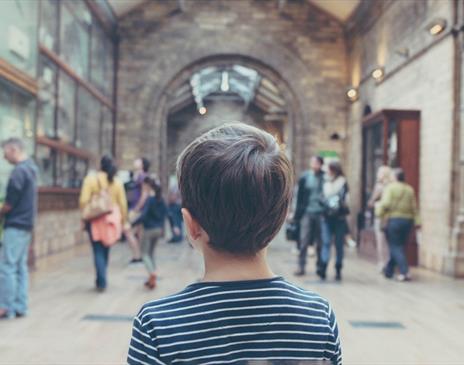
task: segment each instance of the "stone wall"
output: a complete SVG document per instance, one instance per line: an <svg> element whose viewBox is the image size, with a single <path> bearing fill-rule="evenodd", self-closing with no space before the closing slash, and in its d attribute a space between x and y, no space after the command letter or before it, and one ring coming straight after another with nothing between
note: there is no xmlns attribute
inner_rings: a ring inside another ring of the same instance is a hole
<svg viewBox="0 0 464 365"><path fill-rule="evenodd" d="M81 227L80 210L64 210L62 211L41 211L38 217L34 233L34 247L35 257L39 259L50 254L54 254L79 244L88 242L87 235L82 231Z"/></svg>
<svg viewBox="0 0 464 365"><path fill-rule="evenodd" d="M329 136L335 131L344 136L345 131L346 107L344 92L347 81L344 35L341 24L335 19L315 8L305 1L287 1L280 9L278 1L239 0L189 1L155 1L147 3L123 17L120 22L120 55L119 68L117 153L126 168L134 157L140 155L151 156L154 161L154 169L160 172L167 158L163 160L161 151L165 137L166 110L162 100L169 97L168 87L175 79L192 70L197 64L209 59L223 60L232 57L268 67L291 92L285 97L293 109L291 121L294 130L292 144L294 161L298 171L307 166L309 156L319 150L334 150L343 154L343 143L329 141Z"/></svg>
<svg viewBox="0 0 464 365"><path fill-rule="evenodd" d="M420 206L423 223L422 243L419 248L419 257L420 265L439 271L443 271L443 263L450 240L452 220L451 207L453 136L453 63L454 55L453 36L447 33L452 25L452 2L439 0L415 1L379 1L363 2L347 28L348 59L350 64L351 84L359 87L360 99L351 106L348 117L347 160L350 181L352 186L360 185L361 177L361 119L365 105L369 105L373 112L383 109L412 109L421 111L420 152ZM427 25L435 18L443 18L447 20L448 28L443 34L433 37L427 32ZM385 79L377 85L369 75L375 66L384 66L386 72ZM352 189L355 202L360 205L361 189ZM406 48L410 56L400 55Z"/></svg>

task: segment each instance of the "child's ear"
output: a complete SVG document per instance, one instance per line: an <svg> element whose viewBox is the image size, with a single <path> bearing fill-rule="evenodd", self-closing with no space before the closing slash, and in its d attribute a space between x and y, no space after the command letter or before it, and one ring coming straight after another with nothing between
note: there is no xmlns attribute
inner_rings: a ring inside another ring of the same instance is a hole
<svg viewBox="0 0 464 365"><path fill-rule="evenodd" d="M181 210L182 214L185 224L187 232L191 239L195 241L196 240L201 236L201 228L197 221L193 218L190 212L186 208L182 208Z"/></svg>

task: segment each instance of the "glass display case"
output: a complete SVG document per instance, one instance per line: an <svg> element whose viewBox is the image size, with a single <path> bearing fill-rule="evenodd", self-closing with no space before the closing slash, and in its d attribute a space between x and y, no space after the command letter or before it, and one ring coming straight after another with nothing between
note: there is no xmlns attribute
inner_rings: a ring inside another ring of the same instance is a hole
<svg viewBox="0 0 464 365"><path fill-rule="evenodd" d="M97 156L99 153L100 130L101 116L101 105L89 92L82 88L79 88L78 107L78 123L76 145L78 147L89 151Z"/></svg>
<svg viewBox="0 0 464 365"><path fill-rule="evenodd" d="M40 6L41 14L40 18L39 39L41 44L48 49L58 54L59 25L59 4L58 0L42 0Z"/></svg>
<svg viewBox="0 0 464 365"><path fill-rule="evenodd" d="M51 138L55 138L55 112L57 96L57 79L58 71L56 65L48 60L47 58L42 56L39 63L39 83L38 104L37 125L36 132L38 136L45 136Z"/></svg>
<svg viewBox="0 0 464 365"><path fill-rule="evenodd" d="M1 1L0 24L0 58L32 77L36 77L37 45L37 14L39 2L27 0L16 0L12 1Z"/></svg>
<svg viewBox="0 0 464 365"><path fill-rule="evenodd" d="M9 83L4 82L0 80L0 139L3 140L12 137L17 137L22 139L25 143L28 154L32 155L34 148L34 140L33 123L35 103L35 99L30 95L22 91ZM0 158L0 197L5 189L12 167L5 159Z"/></svg>
<svg viewBox="0 0 464 365"><path fill-rule="evenodd" d="M77 75L85 79L89 79L90 30L90 28L92 18L84 2L76 1L63 1L61 8L61 18L60 45L61 57L66 64L70 66Z"/></svg>
<svg viewBox="0 0 464 365"><path fill-rule="evenodd" d="M405 173L406 182L411 185L419 197L419 121L420 115L419 111L401 110L383 110L379 112L368 115L363 121L362 190L362 210L360 214L359 224L360 242L360 251L369 257L376 258L376 250L375 237L373 229L374 221L374 212L367 204L372 194L376 181L376 175L380 166L385 165L395 168L399 167L403 169ZM411 265L417 264L417 244L411 234L411 241L408 247L408 260Z"/></svg>
<svg viewBox="0 0 464 365"><path fill-rule="evenodd" d="M75 102L76 84L73 79L66 75L66 73L61 71L59 74L59 86L58 107L57 138L66 143L74 143L75 127Z"/></svg>

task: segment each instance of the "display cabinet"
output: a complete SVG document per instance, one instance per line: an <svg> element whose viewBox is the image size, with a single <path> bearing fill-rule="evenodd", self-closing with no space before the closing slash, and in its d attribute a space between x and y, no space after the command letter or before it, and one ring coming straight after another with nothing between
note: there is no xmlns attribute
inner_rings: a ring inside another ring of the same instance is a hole
<svg viewBox="0 0 464 365"><path fill-rule="evenodd" d="M419 195L419 167L420 131L420 111L408 110L382 110L365 117L362 123L363 142L362 149L362 209L359 221L360 244L359 249L362 254L373 259L376 257L376 244L373 226L374 220L374 212L367 204L374 188L378 168L383 165L387 165L393 168L399 167L403 169L405 173L406 182L412 186L416 192L417 202ZM410 265L417 265L417 245L415 234L411 234L407 248L407 257Z"/></svg>

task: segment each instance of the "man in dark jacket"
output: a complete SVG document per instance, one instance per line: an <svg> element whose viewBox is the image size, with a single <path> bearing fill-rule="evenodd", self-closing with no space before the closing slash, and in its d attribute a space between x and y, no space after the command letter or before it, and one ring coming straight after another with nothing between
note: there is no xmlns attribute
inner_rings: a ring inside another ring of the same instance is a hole
<svg viewBox="0 0 464 365"><path fill-rule="evenodd" d="M319 266L321 246L321 216L324 211L322 201L324 178L324 172L322 171L323 161L322 157L318 156L311 157L310 170L303 173L299 180L297 196L297 202L295 214L293 220L300 225L300 235L298 244L299 250L298 270L295 273L296 276L301 276L305 274L305 270L308 246L313 245L316 241L317 263Z"/></svg>
<svg viewBox="0 0 464 365"><path fill-rule="evenodd" d="M10 138L1 144L5 159L14 166L8 182L5 202L0 211L0 218L4 217L4 225L3 244L0 250L0 318L7 318L20 317L26 315L28 304L28 269L27 264L28 250L36 217L37 205L37 168L34 162L27 156L23 142L16 138Z"/></svg>

